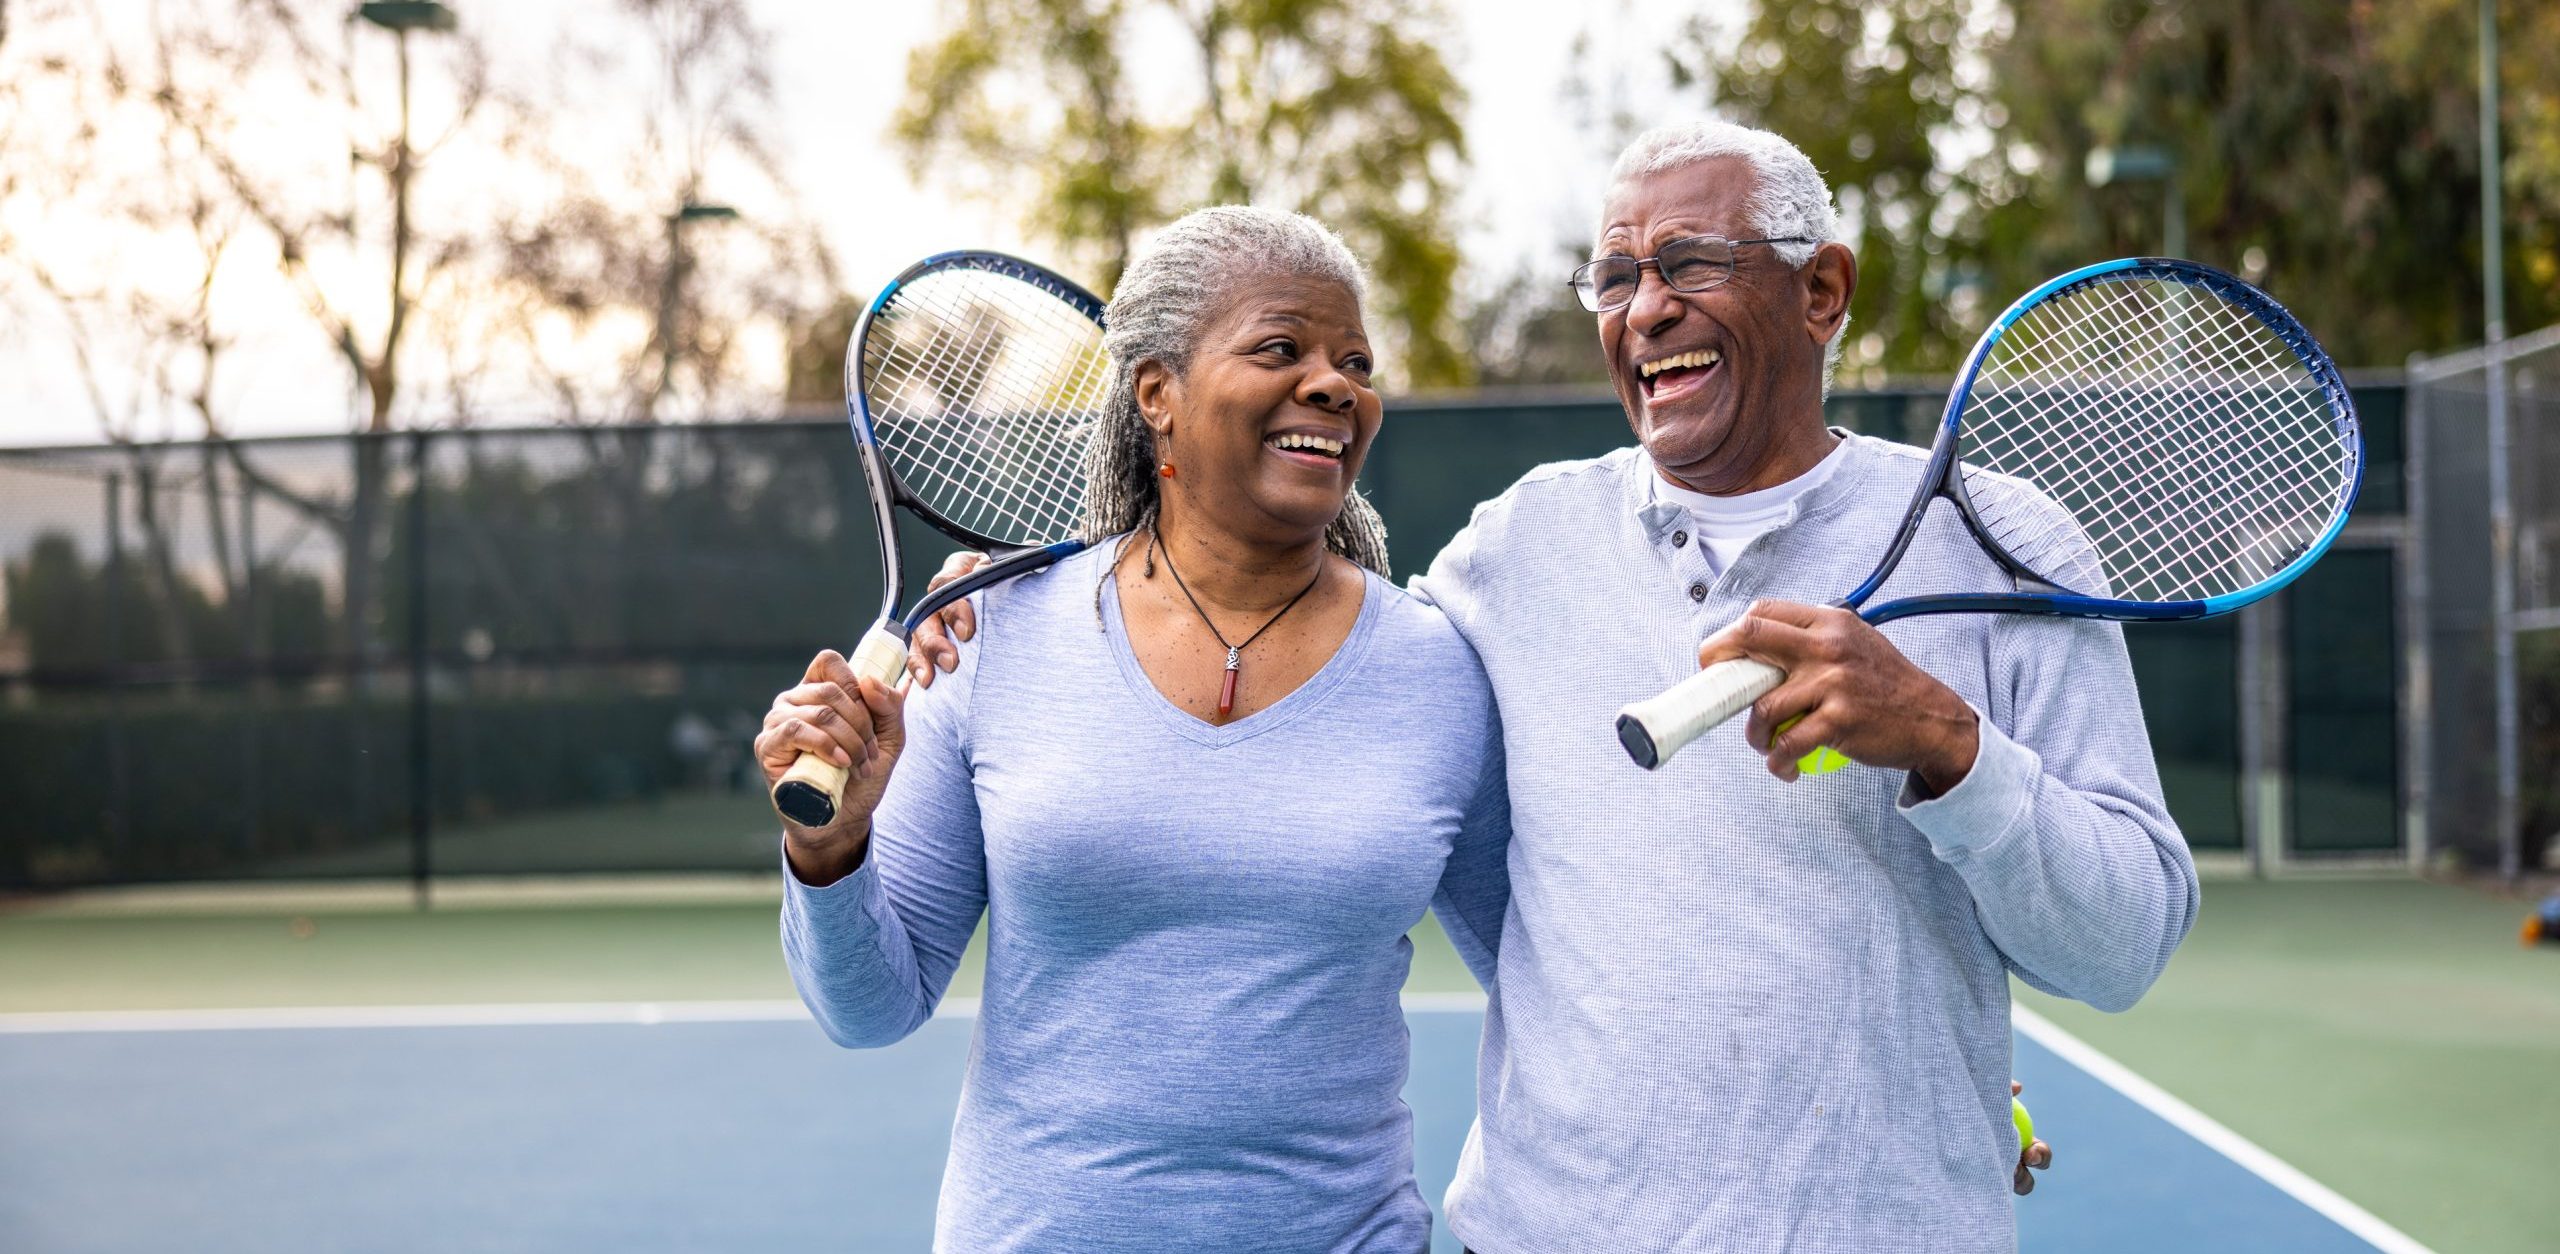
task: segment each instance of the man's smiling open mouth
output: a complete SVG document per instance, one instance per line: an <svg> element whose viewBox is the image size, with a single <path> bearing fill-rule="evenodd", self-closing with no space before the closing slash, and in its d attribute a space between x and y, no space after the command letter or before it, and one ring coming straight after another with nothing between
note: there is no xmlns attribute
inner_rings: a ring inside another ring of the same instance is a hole
<svg viewBox="0 0 2560 1254"><path fill-rule="evenodd" d="M1639 364L1640 388L1647 399L1670 399L1693 391L1715 372L1723 359L1720 350L1709 348L1686 351L1650 360Z"/></svg>

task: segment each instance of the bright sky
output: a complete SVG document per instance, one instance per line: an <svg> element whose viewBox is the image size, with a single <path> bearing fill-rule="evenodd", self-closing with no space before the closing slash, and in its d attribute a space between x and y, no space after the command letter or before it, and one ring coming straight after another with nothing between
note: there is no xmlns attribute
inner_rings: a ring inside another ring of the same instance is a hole
<svg viewBox="0 0 2560 1254"><path fill-rule="evenodd" d="M1530 0L1456 0L1457 40L1446 52L1468 90L1472 159L1460 213L1469 282L1482 291L1529 262L1554 266L1558 245L1587 239L1614 139L1584 124L1587 108L1566 101L1575 38L1589 35L1589 83L1624 83L1632 99L1620 102L1651 121L1696 114L1702 108L1696 89L1674 97L1663 83L1659 47L1685 17L1702 9L1737 8L1738 0L1689 6L1640 5L1633 0L1604 0L1586 10ZM756 18L773 32L781 147L790 177L838 257L846 283L866 292L919 256L954 247L983 246L1038 253L1022 241L1014 215L998 207L956 200L940 185L917 186L882 134L903 89L906 53L936 30L946 5L925 0L857 0L849 5L759 1ZM351 398L345 371L310 324L287 306L276 309L272 325L241 343L230 366L238 434L279 434L348 430ZM61 366L66 344L59 333L32 319L0 331L0 444L88 442L99 432L76 375ZM512 25L500 43L502 56L546 46L573 3L556 2L527 16L514 6L494 7ZM493 5L461 0L464 21L489 21Z"/></svg>

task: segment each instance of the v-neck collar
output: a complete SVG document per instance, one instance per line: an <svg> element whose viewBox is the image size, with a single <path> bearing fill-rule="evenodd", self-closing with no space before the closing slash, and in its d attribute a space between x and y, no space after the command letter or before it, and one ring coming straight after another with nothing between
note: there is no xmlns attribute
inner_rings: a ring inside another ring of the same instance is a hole
<svg viewBox="0 0 2560 1254"><path fill-rule="evenodd" d="M1357 668L1368 647L1383 602L1380 577L1362 568L1362 605L1351 632L1318 671L1271 705L1227 724L1212 724L1187 712L1163 694L1146 674L1126 631L1115 574L1106 573L1101 601L1107 645L1134 697L1180 736L1213 749L1235 744L1296 720L1305 710L1321 703L1327 694Z"/></svg>

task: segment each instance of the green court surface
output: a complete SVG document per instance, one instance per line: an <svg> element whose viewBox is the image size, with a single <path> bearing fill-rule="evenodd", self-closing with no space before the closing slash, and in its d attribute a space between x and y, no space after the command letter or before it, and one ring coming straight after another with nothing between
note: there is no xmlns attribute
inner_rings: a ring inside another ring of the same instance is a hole
<svg viewBox="0 0 2560 1254"><path fill-rule="evenodd" d="M2397 880L2206 881L2199 924L2155 989L2131 1012L2114 1016L2017 987L2019 1002L2412 1236L2442 1251L2547 1251L2560 1247L2560 1197L2546 1150L2560 1109L2560 946L2522 947L2516 938L2528 901L2456 886Z"/></svg>
<svg viewBox="0 0 2560 1254"><path fill-rule="evenodd" d="M2560 1232L2560 1199L2543 1152L2555 1110L2549 1079L2560 1070L2560 946L2526 950L2515 939L2524 901L2459 887L2402 880L2211 880L2199 926L2152 995L2127 1015L2105 1015L2019 987L2019 1003L2418 1240L2443 1251L2548 1251ZM781 999L793 995L779 957L771 878L695 882L680 900L637 901L587 885L573 901L454 887L431 913L401 906L398 890L136 897L23 906L0 913L0 1013L209 1008ZM1469 992L1474 983L1429 921L1417 930L1413 992ZM2072 1128L2048 1125L2063 1172L2071 1170ZM950 993L975 996L980 972L974 952Z"/></svg>

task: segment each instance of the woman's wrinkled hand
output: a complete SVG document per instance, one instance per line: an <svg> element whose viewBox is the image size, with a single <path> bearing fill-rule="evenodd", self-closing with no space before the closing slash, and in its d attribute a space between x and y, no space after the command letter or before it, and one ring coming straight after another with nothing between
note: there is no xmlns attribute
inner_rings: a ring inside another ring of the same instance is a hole
<svg viewBox="0 0 2560 1254"><path fill-rule="evenodd" d="M908 670L916 686L930 688L936 673L956 670L959 661L956 642L972 639L977 626L974 609L965 597L949 605L916 627L909 642ZM927 586L928 594L990 563L985 555L965 550L952 554Z"/></svg>
<svg viewBox="0 0 2560 1254"><path fill-rule="evenodd" d="M848 771L834 820L824 828L808 828L784 816L787 858L805 883L828 884L859 865L867 842L871 820L904 742L902 691L858 676L844 657L832 650L820 652L807 667L802 682L776 695L753 746L769 790L807 752Z"/></svg>

